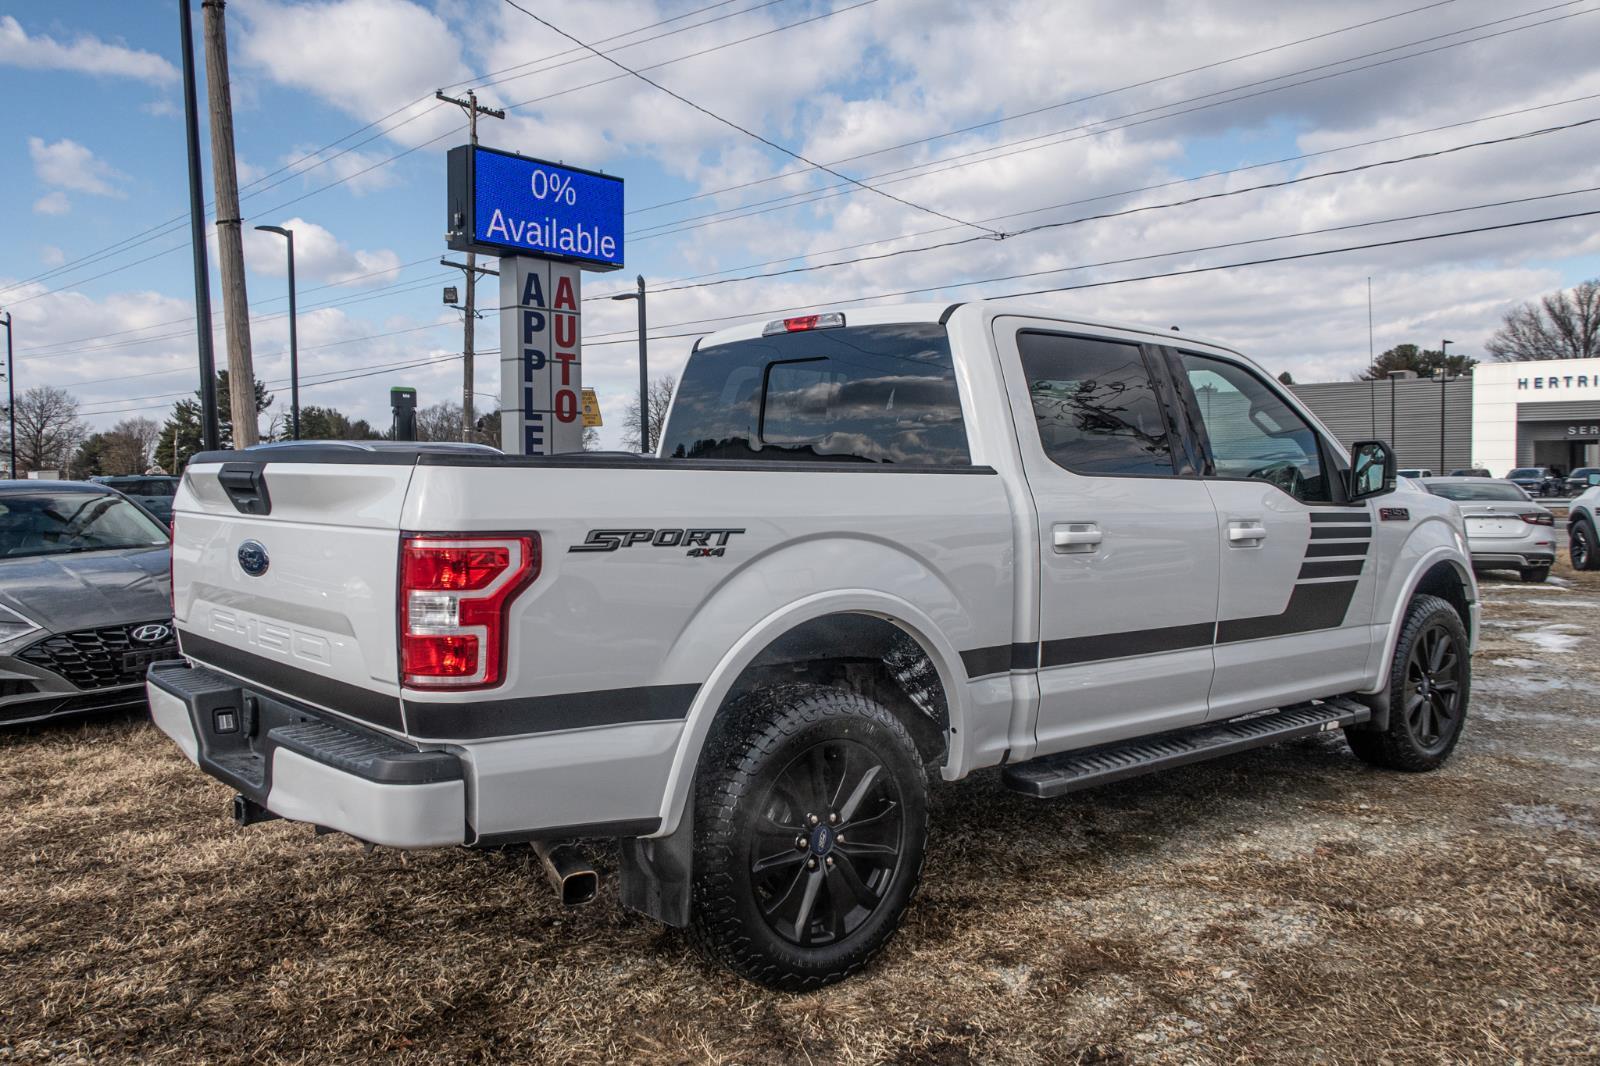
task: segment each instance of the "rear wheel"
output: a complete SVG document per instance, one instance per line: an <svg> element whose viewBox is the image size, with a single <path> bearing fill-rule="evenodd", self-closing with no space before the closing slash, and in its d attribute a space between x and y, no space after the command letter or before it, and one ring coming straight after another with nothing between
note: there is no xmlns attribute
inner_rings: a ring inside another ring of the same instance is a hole
<svg viewBox="0 0 1600 1066"><path fill-rule="evenodd" d="M1392 769L1415 772L1436 769L1444 763L1460 739L1470 698L1470 671L1467 631L1452 604L1436 596L1419 595L1411 602L1390 667L1389 703L1390 713L1386 730L1346 730L1346 738L1355 754L1367 762Z"/></svg>
<svg viewBox="0 0 1600 1066"><path fill-rule="evenodd" d="M1596 569L1600 564L1600 560L1596 554L1597 544L1595 526L1586 518L1579 518L1571 524L1569 535L1569 552L1574 569L1586 571Z"/></svg>
<svg viewBox="0 0 1600 1066"><path fill-rule="evenodd" d="M1543 583L1548 579L1551 569L1549 565L1537 567L1520 569L1521 580L1525 583Z"/></svg>
<svg viewBox="0 0 1600 1066"><path fill-rule="evenodd" d="M705 954L753 980L783 990L805 990L840 980L864 967L892 936L920 878L927 831L927 783L915 744L904 724L882 706L850 691L798 684L757 692L734 709L720 736L706 753L697 782L692 938Z"/></svg>

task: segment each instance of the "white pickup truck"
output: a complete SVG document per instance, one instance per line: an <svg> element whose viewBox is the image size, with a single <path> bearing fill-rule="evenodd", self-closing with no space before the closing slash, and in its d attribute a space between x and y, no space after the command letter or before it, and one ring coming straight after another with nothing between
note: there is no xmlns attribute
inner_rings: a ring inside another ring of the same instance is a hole
<svg viewBox="0 0 1600 1066"><path fill-rule="evenodd" d="M184 659L152 667L148 689L155 722L205 771L233 787L240 822L280 816L400 848L533 842L574 898L593 894L593 873L567 841L619 840L621 903L675 925L738 973L780 988L811 988L859 970L893 933L917 886L926 844L928 784L997 765L1009 786L1039 798L1263 744L1341 728L1358 757L1412 772L1439 767L1460 738L1479 600L1458 513L1447 500L1396 486L1393 456L1381 441L1344 448L1278 384L1231 348L1176 333L1074 320L1011 304L978 302L813 315L727 329L699 341L678 385L658 456L513 457L465 446L296 444L196 456L175 501L174 608Z"/></svg>

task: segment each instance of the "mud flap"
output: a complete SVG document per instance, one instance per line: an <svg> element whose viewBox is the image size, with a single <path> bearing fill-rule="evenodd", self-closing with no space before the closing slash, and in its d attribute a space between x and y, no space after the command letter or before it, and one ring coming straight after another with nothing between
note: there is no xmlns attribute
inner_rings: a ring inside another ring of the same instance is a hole
<svg viewBox="0 0 1600 1066"><path fill-rule="evenodd" d="M619 892L621 905L672 926L683 927L689 924L692 889L693 803L687 806L676 830L668 836L657 838L625 838L619 841L621 863Z"/></svg>

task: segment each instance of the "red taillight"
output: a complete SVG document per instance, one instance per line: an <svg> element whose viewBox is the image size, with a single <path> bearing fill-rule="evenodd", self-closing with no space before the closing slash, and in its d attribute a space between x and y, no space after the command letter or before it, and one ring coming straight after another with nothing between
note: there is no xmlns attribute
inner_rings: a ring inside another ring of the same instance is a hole
<svg viewBox="0 0 1600 1066"><path fill-rule="evenodd" d="M402 538L400 572L400 652L402 683L404 687L461 689L493 686L504 681L507 607L537 576L540 564L540 542L537 535L501 536L408 534Z"/></svg>
<svg viewBox="0 0 1600 1066"><path fill-rule="evenodd" d="M1519 515L1525 523L1538 525L1553 526L1554 522L1553 515L1548 512L1532 512Z"/></svg>

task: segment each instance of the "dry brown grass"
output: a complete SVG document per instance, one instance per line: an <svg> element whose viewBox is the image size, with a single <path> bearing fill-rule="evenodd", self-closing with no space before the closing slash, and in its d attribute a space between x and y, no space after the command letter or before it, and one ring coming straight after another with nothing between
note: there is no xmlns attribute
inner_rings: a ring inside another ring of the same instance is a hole
<svg viewBox="0 0 1600 1066"><path fill-rule="evenodd" d="M0 1061L171 1060L323 1062L376 1056L428 1061L921 1062L1546 1061L1600 1056L1600 818L1597 809L1600 579L1561 572L1575 587L1540 590L1488 583L1491 625L1478 660L1476 716L1456 760L1441 774L1403 777L1365 769L1335 739L1295 744L1042 804L1003 791L992 773L938 790L924 889L897 941L864 977L803 997L767 993L696 959L678 934L617 908L613 887L585 911L562 912L526 852L365 853L351 841L279 822L239 831L226 818L227 789L198 774L146 721L100 719L0 734ZM1549 624L1579 625L1577 648L1548 654L1527 638Z"/></svg>

